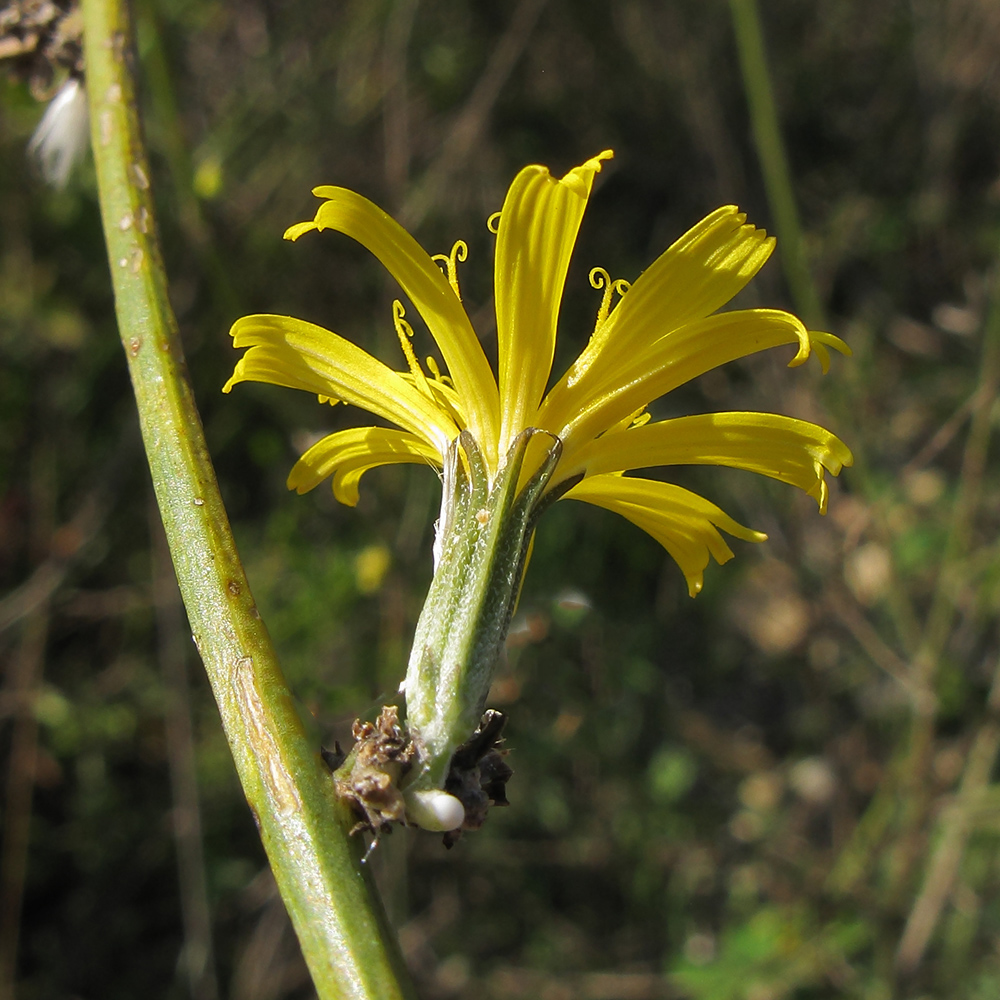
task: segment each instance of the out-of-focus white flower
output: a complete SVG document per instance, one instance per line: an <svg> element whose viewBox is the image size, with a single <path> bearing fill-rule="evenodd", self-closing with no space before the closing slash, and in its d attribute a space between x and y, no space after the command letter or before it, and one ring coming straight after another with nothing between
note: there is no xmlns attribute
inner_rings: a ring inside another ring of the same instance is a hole
<svg viewBox="0 0 1000 1000"><path fill-rule="evenodd" d="M58 188L64 187L74 166L82 159L89 141L88 108L85 90L82 81L75 76L69 78L49 104L27 147L28 156L36 162L46 182Z"/></svg>

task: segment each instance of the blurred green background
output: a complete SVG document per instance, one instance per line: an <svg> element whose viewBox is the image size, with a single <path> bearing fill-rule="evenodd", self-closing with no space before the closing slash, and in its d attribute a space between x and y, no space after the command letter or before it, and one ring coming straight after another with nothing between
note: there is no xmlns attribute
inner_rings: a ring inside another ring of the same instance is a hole
<svg viewBox="0 0 1000 1000"><path fill-rule="evenodd" d="M664 551L622 519L582 504L558 504L542 522L510 646L489 703L509 713L510 806L447 853L437 837L398 829L371 857L424 997L580 1000L990 999L1000 995L1000 788L993 781L1000 736L996 609L1000 593L996 454L997 333L985 335L1000 228L1000 8L994 0L767 1L762 24L811 269L830 328L853 347L854 359L789 371L780 350L713 372L656 404L657 416L717 409L766 409L824 422L856 451L821 519L812 500L752 475L708 468L671 473L771 539L710 570L697 601ZM729 6L719 0L512 0L434 4L408 0L142 0L136 5L146 124L172 294L207 435L254 592L292 683L327 746L396 691L426 584L439 488L430 470L395 466L368 475L356 510L338 506L325 486L300 499L283 486L290 465L312 438L359 416L287 390L250 384L219 393L236 359L226 331L240 314L283 311L333 328L400 368L391 318L392 283L366 251L333 233L283 243L283 228L314 213L313 185L340 184L364 193L404 222L432 254L469 242L461 289L480 334L491 351L492 238L484 225L520 166L540 161L560 173L611 146L587 213L564 300L557 371L586 343L601 298L585 280L594 265L631 280L677 236L719 204L737 202L757 225L775 229L752 132ZM0 994L27 1000L153 997L248 1000L311 996L311 986L271 880L166 568L114 316L90 163L61 192L45 188L24 155L41 110L22 82L0 79L0 589ZM737 302L794 308L777 255Z"/></svg>

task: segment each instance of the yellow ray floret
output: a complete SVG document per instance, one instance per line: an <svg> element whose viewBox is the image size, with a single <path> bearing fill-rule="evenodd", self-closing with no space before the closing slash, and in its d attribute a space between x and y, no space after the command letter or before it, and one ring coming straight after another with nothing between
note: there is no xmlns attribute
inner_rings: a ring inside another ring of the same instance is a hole
<svg viewBox="0 0 1000 1000"><path fill-rule="evenodd" d="M231 330L235 347L249 347L222 391L229 392L234 384L248 380L265 382L295 388L338 399L384 417L420 437L442 453L459 432L449 413L393 371L356 345L319 326L286 316L256 315L238 320Z"/></svg>
<svg viewBox="0 0 1000 1000"><path fill-rule="evenodd" d="M493 462L499 428L499 410L497 386L487 360L457 293L439 267L409 233L386 213L364 197L344 188L323 186L313 189L313 194L324 200L313 220L290 227L285 234L286 239L296 240L307 231L331 229L344 233L359 242L375 255L398 283L422 317L439 348L454 384L464 402L470 429Z"/></svg>
<svg viewBox="0 0 1000 1000"><path fill-rule="evenodd" d="M641 274L605 321L597 327L587 347L564 377L571 386L606 359L612 364L630 357L657 338L708 315L729 301L761 268L773 250L774 238L746 223L746 217L734 206L726 206L715 211L678 240Z"/></svg>
<svg viewBox="0 0 1000 1000"><path fill-rule="evenodd" d="M333 492L339 502L354 507L359 499L358 486L362 475L370 469L382 465L408 463L425 464L440 468L441 458L436 449L414 435L404 431L378 427L359 427L341 431L325 436L305 452L292 469L288 477L287 486L300 494L310 491L328 477L333 477Z"/></svg>
<svg viewBox="0 0 1000 1000"><path fill-rule="evenodd" d="M589 476L612 472L671 465L716 465L748 470L796 486L817 500L821 510L825 513L828 494L824 471L837 476L844 465L851 462L851 454L838 438L818 425L780 415L755 412L723 412L677 418L609 432L580 451L566 471L567 478L579 468Z"/></svg>
<svg viewBox="0 0 1000 1000"><path fill-rule="evenodd" d="M818 346L828 365L824 344L849 354L846 344L829 334L810 333L796 316L779 310L755 309L716 314L681 326L652 341L644 348L607 361L586 380L571 384L565 379L548 394L539 414L539 424L551 430L563 439L567 456L617 422L691 380L719 366L770 348L793 343L798 348L789 366L801 365Z"/></svg>
<svg viewBox="0 0 1000 1000"><path fill-rule="evenodd" d="M694 493L672 484L610 474L588 477L568 492L565 498L585 501L620 514L659 541L679 565L688 583L689 594L693 597L702 589L704 571L711 555L720 565L732 558L733 554L718 529L748 541L765 541L767 536L741 525L715 505Z"/></svg>
<svg viewBox="0 0 1000 1000"><path fill-rule="evenodd" d="M554 354L557 322L569 263L596 172L601 170L601 162L612 155L607 150L556 181L545 166L527 167L518 174L508 192L499 218L495 270L495 295L498 339L500 397L502 401L500 453L504 454L515 436L532 422L548 381Z"/></svg>

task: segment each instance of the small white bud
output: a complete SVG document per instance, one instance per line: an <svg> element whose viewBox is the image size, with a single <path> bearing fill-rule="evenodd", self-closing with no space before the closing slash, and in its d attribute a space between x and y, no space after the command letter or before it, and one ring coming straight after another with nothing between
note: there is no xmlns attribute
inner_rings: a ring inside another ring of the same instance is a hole
<svg viewBox="0 0 1000 1000"><path fill-rule="evenodd" d="M404 793L406 808L407 820L425 830L436 832L445 832L458 829L465 820L465 811L461 802L454 796L441 790L431 790Z"/></svg>
<svg viewBox="0 0 1000 1000"><path fill-rule="evenodd" d="M46 182L58 188L64 187L74 166L81 160L87 148L89 137L87 97L82 83L77 77L70 77L49 104L27 147L28 156L36 161Z"/></svg>

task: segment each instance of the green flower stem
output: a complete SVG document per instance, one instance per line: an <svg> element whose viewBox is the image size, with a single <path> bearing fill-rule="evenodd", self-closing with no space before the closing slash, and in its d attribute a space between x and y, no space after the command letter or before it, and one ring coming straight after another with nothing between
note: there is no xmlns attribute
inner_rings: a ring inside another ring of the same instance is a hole
<svg viewBox="0 0 1000 1000"><path fill-rule="evenodd" d="M136 397L142 431L158 503L193 634L210 679L242 785L320 998L413 998L401 957L366 868L360 864L360 842L348 836L354 818L335 796L330 774L302 725L252 597L236 551L184 367L176 322L168 303L165 273L156 235L147 161L141 139L131 67L131 24L124 0L84 0L85 50L92 133L102 217L113 279L118 323Z"/></svg>
<svg viewBox="0 0 1000 1000"><path fill-rule="evenodd" d="M771 80L768 71L764 42L756 0L729 0L755 143L763 174L769 204L773 215L779 241L779 253L788 286L797 310L810 328L822 329L826 326L823 309L809 267L785 149L781 134Z"/></svg>
<svg viewBox="0 0 1000 1000"><path fill-rule="evenodd" d="M446 457L434 579L418 622L406 678L407 724L420 752L419 770L408 783L408 809L415 811L414 794L443 787L454 750L469 738L480 722L493 674L517 599L539 501L563 450L559 440L530 428L517 437L495 482L491 484L479 449L469 432L463 432ZM533 438L546 439L548 446L539 468L519 490L522 468ZM420 815L412 817L425 826Z"/></svg>

